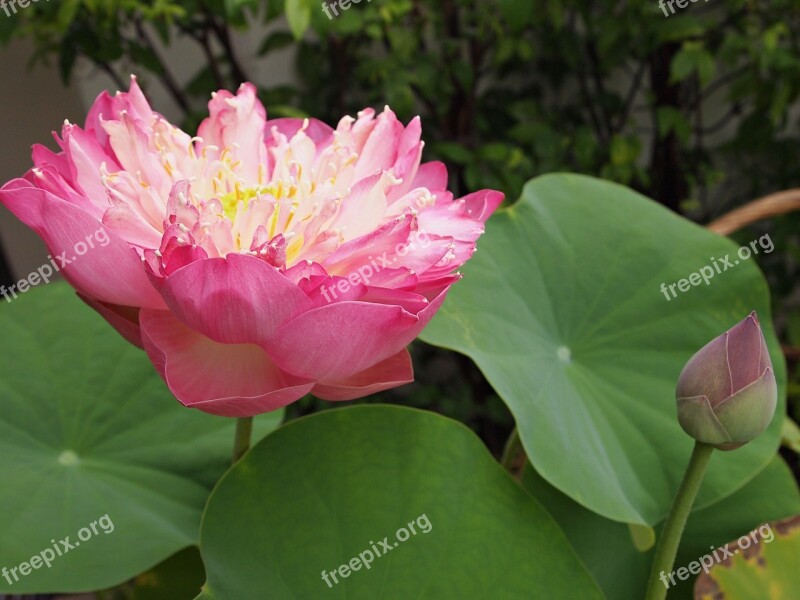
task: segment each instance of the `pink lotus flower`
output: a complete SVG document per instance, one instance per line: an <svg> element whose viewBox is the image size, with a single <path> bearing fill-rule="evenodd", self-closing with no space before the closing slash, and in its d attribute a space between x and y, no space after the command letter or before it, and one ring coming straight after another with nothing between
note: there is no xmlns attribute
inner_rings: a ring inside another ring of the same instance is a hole
<svg viewBox="0 0 800 600"><path fill-rule="evenodd" d="M485 222L504 197L488 189L456 200L446 191L447 171L441 162L421 163L421 125L417 117L404 127L387 107L377 118L371 108L341 120L335 130L317 120L268 119L252 85L243 85L236 95L221 90L209 103L210 114L193 138L153 111L133 78L129 93L101 94L91 108L84 129L66 122L56 140L62 151L55 153L38 144L33 150L34 169L0 189L0 201L43 238L54 257L98 230L105 230L111 242L63 268L65 277L83 298L131 342L143 347L175 396L185 405L218 415L242 417L273 410L311 393L326 400L350 400L414 380L407 347L440 308L450 286L460 277L456 271L472 254Z"/></svg>

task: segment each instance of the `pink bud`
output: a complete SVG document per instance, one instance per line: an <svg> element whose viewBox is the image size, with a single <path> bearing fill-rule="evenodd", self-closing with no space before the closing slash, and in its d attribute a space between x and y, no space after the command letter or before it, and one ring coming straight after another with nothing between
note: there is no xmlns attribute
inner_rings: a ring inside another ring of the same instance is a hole
<svg viewBox="0 0 800 600"><path fill-rule="evenodd" d="M733 450L752 440L765 430L773 418L777 402L777 385L772 365L757 315L754 311L747 318L700 349L687 363L679 378L676 392L679 422L684 430L696 440L713 445L722 450Z"/></svg>

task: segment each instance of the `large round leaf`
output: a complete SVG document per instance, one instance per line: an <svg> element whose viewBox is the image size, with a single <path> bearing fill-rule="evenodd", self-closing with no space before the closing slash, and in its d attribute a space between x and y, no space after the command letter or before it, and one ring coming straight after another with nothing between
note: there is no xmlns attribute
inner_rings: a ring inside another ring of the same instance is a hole
<svg viewBox="0 0 800 600"><path fill-rule="evenodd" d="M585 507L614 520L651 526L665 515L691 452L692 442L677 423L674 393L676 381L683 365L698 349L756 309L761 317L781 390L778 414L784 413L785 366L770 323L769 295L765 280L752 259L735 264L737 247L730 241L709 232L622 186L583 176L551 174L528 183L519 202L491 219L477 255L468 263L464 276L423 336L426 341L470 355L514 414L524 448L539 474ZM776 419L763 437L732 453L715 452L697 505L710 505L743 485L769 462L779 441L780 419ZM686 278L703 267L728 256L733 267L668 301L660 288Z"/></svg>
<svg viewBox="0 0 800 600"><path fill-rule="evenodd" d="M235 422L183 408L169 393L142 351L128 344L65 285L55 284L20 296L10 305L0 303L0 327L4 349L0 369L0 565L8 568L9 577L0 576L0 593L88 591L115 585L151 567L183 547L196 543L201 513L211 487L229 464ZM280 422L280 412L259 418L258 433L261 437ZM56 553L49 567L42 559Z"/></svg>
<svg viewBox="0 0 800 600"><path fill-rule="evenodd" d="M400 407L364 406L327 411L289 424L267 437L225 476L211 496L202 522L201 551L208 576L203 600L271 600L330 597L373 600L405 598L440 600L445 598L502 600L539 597L551 599L598 598L602 595L549 515L504 472L473 433L458 423L433 414Z"/></svg>

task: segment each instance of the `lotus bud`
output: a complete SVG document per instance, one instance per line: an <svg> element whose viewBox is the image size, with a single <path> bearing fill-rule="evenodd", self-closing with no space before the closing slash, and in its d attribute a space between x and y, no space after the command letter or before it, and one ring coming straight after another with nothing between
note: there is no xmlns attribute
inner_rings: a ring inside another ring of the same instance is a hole
<svg viewBox="0 0 800 600"><path fill-rule="evenodd" d="M752 440L765 430L774 416L777 402L777 384L767 347L757 316L754 311L747 318L700 349L687 363L679 378L676 392L678 419L684 431L696 440L712 445L721 450L733 450Z"/></svg>

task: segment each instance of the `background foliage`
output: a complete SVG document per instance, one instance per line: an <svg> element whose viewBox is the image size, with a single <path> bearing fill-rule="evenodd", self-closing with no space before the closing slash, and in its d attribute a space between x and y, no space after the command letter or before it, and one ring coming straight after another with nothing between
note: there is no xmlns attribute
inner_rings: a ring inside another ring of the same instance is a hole
<svg viewBox="0 0 800 600"><path fill-rule="evenodd" d="M362 531L350 526L350 537L331 532L330 543L344 540L355 548L362 537L396 526L400 513L379 514L350 502L356 489L363 502L403 479L405 492L446 497L437 486L478 478L509 506L526 505L505 520L482 521L485 538L534 550L554 561L533 566L546 570L574 563L567 541L608 598L636 596L644 582L651 554L633 545L628 525L633 522L654 536L670 496L670 483L656 479L682 465L679 455L689 447L670 416L672 377L683 363L678 358L722 329L749 301L763 313L767 303L766 287L752 264L680 307L673 304L663 314L640 295L642 283L690 272L700 249L716 254L734 246L653 206L646 198L596 180L556 175L522 186L537 175L570 170L623 184L702 224L766 193L796 187L800 146L800 5L795 0L721 0L696 4L665 17L656 0L363 0L332 20L322 11L319 0L61 0L35 3L10 18L0 16L0 44L22 36L36 41L32 63L56 63L66 84L88 64L127 89L127 72L138 73L145 89L164 88L181 112L184 127L191 131L205 114L209 93L253 80L271 116L313 116L334 124L342 115L389 104L404 122L419 113L423 118L427 160L443 160L457 194L488 187L502 189L515 209L491 222L484 244L465 280L424 339L470 354L529 428L520 430L523 445L539 440L562 443L546 462L538 448L521 482L549 512L548 516L513 484L473 437L456 423L405 408L369 407L296 418L331 407L310 397L287 409L294 422L264 440L215 492L198 541L199 509L212 480L199 467L176 464L199 482L195 502L186 502L180 541L150 549L137 568L165 559L183 544L199 543L213 585L205 593L250 580L248 570L225 573L228 537L235 531L235 540L258 539L240 547L259 557L253 573L272 580L264 569L277 544L295 547L306 531L330 525L326 517L312 528L289 527L274 539L269 537L282 524L322 512L300 511L293 499L317 497L278 483L312 467L331 478L326 496L354 521L373 519ZM694 514L678 562L684 563L767 519L778 519L798 511L797 488L780 459L771 458L780 423L739 455L718 456L710 490ZM418 343L412 347L417 383L366 400L435 410L470 426L497 456L514 422L507 407L468 357ZM780 217L737 234L743 244L769 231L777 249L756 259L769 279L776 330L788 361L789 414L800 417L799 215ZM196 550L184 551L104 597L116 598L179 597L197 589L201 567ZM524 360L560 356L551 350L569 342L575 358L564 369L562 389L550 393L551 416L563 418L560 405L596 399L563 419L569 425L537 436L531 427L546 427L525 411L537 408L528 388L547 389L540 381L554 370L543 358L533 369ZM632 439L613 465L628 468L620 456L636 456L635 469L651 477L618 473L620 495L633 500L601 503L608 477L583 494L592 481L579 471L602 455L570 440L595 440L596 425L604 423L602 451ZM279 53L292 53L296 76L290 85L256 77ZM625 391L636 408L649 410L659 401L661 429L633 410L613 422L616 395ZM599 336L564 340L559 337L576 324L594 324L622 334L592 348ZM277 492L285 518L247 492L255 471L269 476L254 480ZM184 74L169 60L175 45L189 42L203 58ZM39 297L59 300L59 311L30 310L31 323L43 312L63 320L72 310L65 287L54 286ZM396 439L395 449L367 474L359 449ZM340 451L309 452L310 431L339 431ZM593 369L594 385L569 397L570 366ZM20 426L10 428L11 449L31 454ZM46 435L48 468L68 441ZM653 350L660 350L646 381L650 329L657 322ZM215 434L203 439L220 464L226 452ZM103 323L98 349L122 344ZM658 400L651 405L636 404L658 377ZM347 559L351 550L320 551L318 562ZM786 424L787 446L800 448L800 430ZM43 359L33 351L19 358L33 373ZM484 307L505 314L487 331ZM73 475L62 463L53 485L68 483ZM229 504L249 511L249 518L232 522ZM553 473L558 469L575 476L555 489ZM266 450L279 442L296 464ZM494 335L502 351L481 342L478 349L470 343ZM670 455L671 468L651 469L651 462ZM93 587L127 579L134 573L117 573ZM797 453L781 450L798 477ZM605 267L640 257L635 269ZM116 509L124 528L126 511L136 511L122 501ZM171 404L176 420L197 417ZM543 535L541 525L564 531L565 537ZM306 585L305 563L294 573L300 587ZM590 292L607 285L615 291L595 299ZM508 318L522 304L529 321ZM452 568L479 574L467 559ZM597 591L585 575L572 583ZM485 283L498 276L514 290ZM0 283L12 280L0 259ZM408 445L422 429L437 432ZM436 516L437 531L455 532ZM531 527L507 527L521 516ZM243 40L261 36L253 52ZM105 548L95 547L98 561L108 559ZM434 510L433 499L419 504L419 510ZM560 318L538 312L556 306ZM186 581L162 574L185 571ZM455 543L440 533L435 545ZM521 570L516 573L524 584L533 578ZM688 597L690 589L676 590L674 598ZM433 542L419 552L439 553ZM502 382L522 383L509 393ZM75 504L93 517L98 509ZM402 479L392 465L406 465ZM31 579L29 590L47 589ZM641 499L635 486L647 480ZM12 360L7 369L25 374ZM625 361L628 372L612 370Z"/></svg>
<svg viewBox="0 0 800 600"><path fill-rule="evenodd" d="M800 4L791 0L731 0L692 5L667 18L654 0L597 3L590 0L376 0L357 4L329 21L317 0L151 0L64 0L33 5L11 18L0 19L0 42L22 35L34 38L37 50L31 60L57 62L65 82L71 81L79 60L87 61L113 78L120 88L128 87L122 73L139 72L146 86L162 85L182 110L187 128L196 125L211 91L254 79L271 116L313 115L333 123L344 114L388 103L404 121L421 113L427 141L426 158L447 161L456 193L491 186L505 191L510 201L516 200L525 181L539 174L561 170L597 175L629 186L702 223L759 195L796 186L799 137L797 122L800 87ZM415 348L418 382L414 387L383 395L382 399L433 408L467 422L498 452L511 424L510 415L470 362L420 345ZM778 250L759 259L774 292L777 327L790 359L790 410L798 417L800 322L797 295L799 216L788 216L739 235L745 243L767 226ZM297 82L284 86L250 76L261 62L288 48L295 52ZM205 57L188 79L179 78L168 61L170 46L187 38ZM257 53L242 53L236 38L247 30L265 32ZM295 414L321 408L310 399L294 407ZM446 398L466 398L471 402L450 403Z"/></svg>

